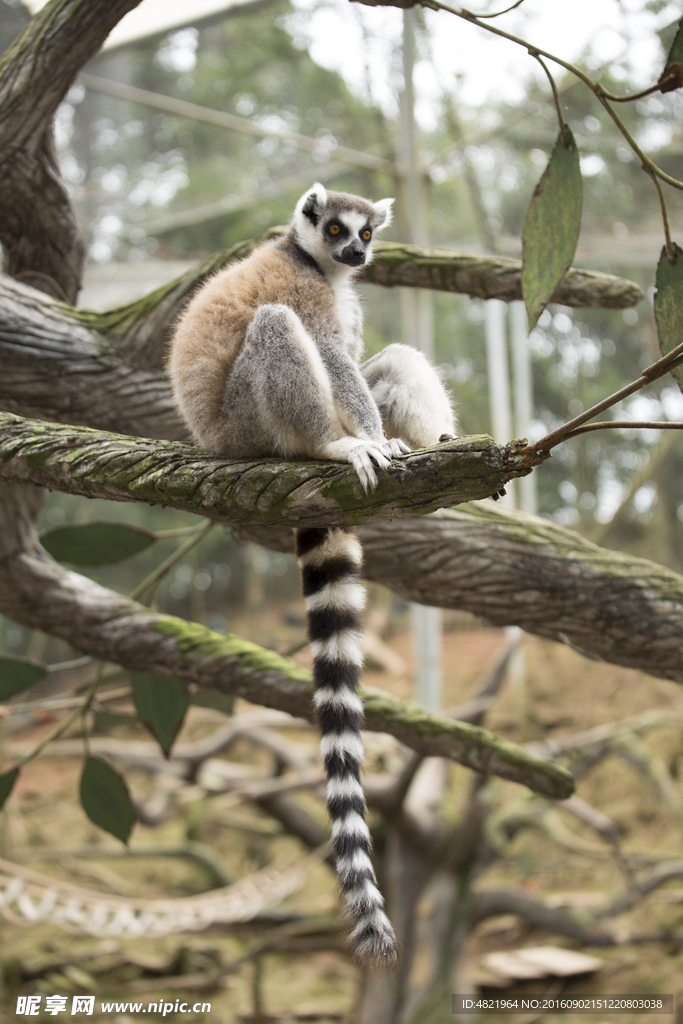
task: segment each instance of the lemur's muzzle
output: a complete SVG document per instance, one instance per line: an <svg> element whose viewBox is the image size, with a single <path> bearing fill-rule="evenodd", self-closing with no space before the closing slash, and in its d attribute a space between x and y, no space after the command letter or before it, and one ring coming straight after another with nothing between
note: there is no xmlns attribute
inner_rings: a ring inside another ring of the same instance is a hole
<svg viewBox="0 0 683 1024"><path fill-rule="evenodd" d="M334 257L337 261L353 267L361 266L365 261L365 249L359 240L355 239L344 247L340 254Z"/></svg>

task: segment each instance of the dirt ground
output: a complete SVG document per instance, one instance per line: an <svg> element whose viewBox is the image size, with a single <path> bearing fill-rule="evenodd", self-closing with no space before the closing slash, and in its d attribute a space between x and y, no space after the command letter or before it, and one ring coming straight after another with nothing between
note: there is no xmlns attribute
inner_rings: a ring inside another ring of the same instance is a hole
<svg viewBox="0 0 683 1024"><path fill-rule="evenodd" d="M324 864L312 870L304 886L262 921L225 932L168 936L162 939L96 938L69 934L52 925L0 922L5 1020L16 1020L17 997L35 994L71 996L91 992L97 996L92 1020L130 1024L143 1011L149 1021L164 1016L147 1006L159 1002L211 1003L211 1009L169 1016L186 1021L231 1024L250 1020L352 1022L358 993L358 973L346 958L334 921L337 905L332 874ZM559 644L525 636L522 653L485 725L495 733L518 743L559 737L655 709L670 714L670 722L630 738L622 755L610 755L579 779L578 796L611 818L632 866L681 857L683 814L680 774L683 692L673 684L586 659ZM79 757L41 757L27 765L1 819L1 856L39 872L102 893L150 898L179 897L204 892L217 884L206 864L187 855L188 843L213 850L228 877L239 878L262 867L281 854L301 855L301 846L260 809L188 791L173 815L154 828L137 824L130 845L135 857L93 856L93 845L111 851L116 842L89 822L78 804ZM575 978L513 983L505 990L484 990L498 997L545 991L568 996L589 993L683 993L683 872L680 880L655 891L631 911L605 923L625 940L612 948L585 948L605 962L600 972ZM608 844L587 825L560 813L558 830L524 829L479 882L480 887L511 885L579 913L623 891L624 878ZM443 707L450 708L467 701L505 642L505 633L451 613L445 616ZM488 953L542 945L580 947L507 914L480 924L467 943L465 975L472 981L486 979L484 959ZM410 637L405 614L381 615L387 598L378 591L372 594L385 639L399 659L391 672L374 667L366 670L365 683L407 698L412 694ZM283 652L301 640L300 609L283 607L231 619L231 630ZM3 740L8 759L39 741L55 723L54 713L42 712ZM640 1021L642 1015L518 1015L481 1018L529 1024L535 1021ZM194 707L184 727L181 740L207 735L222 721L217 713ZM151 778L131 769L125 773L134 796L151 797ZM111 736L146 739L143 727L101 721ZM455 765L451 790L454 816L470 773ZM247 743L231 748L230 756L251 765L264 757ZM523 787L498 782L498 799L514 801L524 796ZM321 824L325 824L322 802L308 793L299 798ZM101 999L119 1003L141 1002L140 1011L121 1008L102 1013ZM634 944L628 936L659 931L664 937ZM141 855L144 849L178 851L176 856ZM41 1011L38 1020L65 1020L71 1010L48 1016ZM309 743L309 734L287 731L288 737ZM305 915L306 925L297 932L296 914ZM301 651L295 658L304 665L309 655ZM368 737L372 766L374 737ZM116 711L131 710L120 701Z"/></svg>

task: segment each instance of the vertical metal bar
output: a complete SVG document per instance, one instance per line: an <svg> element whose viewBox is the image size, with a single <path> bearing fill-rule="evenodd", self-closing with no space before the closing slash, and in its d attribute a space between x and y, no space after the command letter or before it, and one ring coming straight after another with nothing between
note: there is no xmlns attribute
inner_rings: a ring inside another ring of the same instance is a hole
<svg viewBox="0 0 683 1024"><path fill-rule="evenodd" d="M509 365L506 334L506 304L498 300L487 300L485 308L485 326L488 372L490 417L492 434L496 441L506 443L511 440L513 431L511 405ZM511 481L505 486L509 496L504 500L506 504L516 506L515 481Z"/></svg>
<svg viewBox="0 0 683 1024"><path fill-rule="evenodd" d="M533 386L526 311L523 301L513 301L509 305L511 342L513 370L514 416L514 434L519 437L528 437L534 413L533 400ZM529 476L521 478L517 481L520 507L525 512L537 514L537 506L536 475L532 472Z"/></svg>

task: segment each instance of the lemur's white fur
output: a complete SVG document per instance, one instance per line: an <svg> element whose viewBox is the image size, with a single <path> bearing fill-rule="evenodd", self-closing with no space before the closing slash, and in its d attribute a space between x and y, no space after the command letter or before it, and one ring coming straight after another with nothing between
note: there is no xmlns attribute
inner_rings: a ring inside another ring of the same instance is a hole
<svg viewBox="0 0 683 1024"><path fill-rule="evenodd" d="M391 223L392 198L373 203L356 196L328 191L318 182L299 199L286 237L265 243L242 262L232 264L207 281L182 314L173 338L169 366L176 402L196 441L214 454L231 457L305 456L350 462L366 491L373 489L393 458L457 432L451 405L438 376L423 355L410 346L392 345L362 365L362 311L352 286L354 273L371 259L375 233ZM365 595L361 580L362 550L352 530L333 528L295 531L314 662L314 703L322 731L321 745L328 779L327 799L339 879L353 924L350 944L358 962L392 967L397 959L396 940L375 880L360 774L362 705L356 691L363 658L361 643Z"/></svg>

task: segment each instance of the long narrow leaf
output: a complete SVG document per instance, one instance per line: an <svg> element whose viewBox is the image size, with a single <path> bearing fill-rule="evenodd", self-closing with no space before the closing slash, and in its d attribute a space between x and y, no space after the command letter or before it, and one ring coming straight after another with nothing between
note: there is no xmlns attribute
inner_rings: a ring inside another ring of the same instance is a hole
<svg viewBox="0 0 683 1024"><path fill-rule="evenodd" d="M656 292L654 300L654 307L660 350L663 356L667 354L683 341L683 249L674 243L671 261L665 246L662 250L657 268L656 281ZM670 371L683 391L683 369L679 366Z"/></svg>
<svg viewBox="0 0 683 1024"><path fill-rule="evenodd" d="M567 126L559 135L547 167L536 187L527 212L522 236L523 250L522 287L530 331L534 327L573 260L580 231L582 208L582 183L578 149L570 130Z"/></svg>
<svg viewBox="0 0 683 1024"><path fill-rule="evenodd" d="M12 791L19 774L19 768L14 768L0 776L0 808L4 806L5 803Z"/></svg>
<svg viewBox="0 0 683 1024"><path fill-rule="evenodd" d="M664 93L675 90L683 86L683 18L679 25L667 58L666 64L658 83L661 92Z"/></svg>

